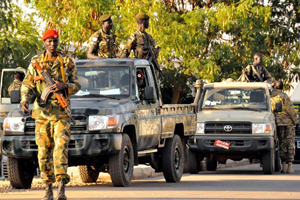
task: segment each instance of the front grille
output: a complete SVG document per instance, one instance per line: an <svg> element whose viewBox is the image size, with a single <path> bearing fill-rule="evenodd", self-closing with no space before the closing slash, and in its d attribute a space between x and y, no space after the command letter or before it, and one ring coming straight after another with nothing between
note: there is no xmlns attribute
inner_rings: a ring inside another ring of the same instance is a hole
<svg viewBox="0 0 300 200"><path fill-rule="evenodd" d="M71 128L71 134L74 133L80 133L87 130L87 121L86 116L72 116L73 120L72 122L71 120L71 125L70 130ZM29 117L30 118L26 118L25 133L28 134L34 134L35 132L35 120L33 118Z"/></svg>
<svg viewBox="0 0 300 200"><path fill-rule="evenodd" d="M249 140L221 140L230 144L230 147L242 147L249 146L251 145L251 141ZM215 142L215 140L204 140L204 145L207 146L213 147Z"/></svg>
<svg viewBox="0 0 300 200"><path fill-rule="evenodd" d="M250 122L206 122L205 125L205 134L252 134L252 123ZM225 131L226 130L228 131Z"/></svg>

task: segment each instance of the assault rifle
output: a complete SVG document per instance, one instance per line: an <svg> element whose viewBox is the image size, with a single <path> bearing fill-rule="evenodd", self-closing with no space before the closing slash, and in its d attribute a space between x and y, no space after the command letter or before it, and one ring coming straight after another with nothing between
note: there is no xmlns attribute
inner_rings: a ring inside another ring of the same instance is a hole
<svg viewBox="0 0 300 200"><path fill-rule="evenodd" d="M43 80L46 82L47 86L43 92L42 91L41 99L40 103L42 104L46 104L47 99L49 95L49 94L53 92L50 88L50 86L54 85L55 83L52 79L52 78L48 72L46 72L42 69L37 61L34 61L33 64L40 73L42 77L38 77L41 78L38 80ZM67 102L63 95L61 91L59 91L54 93L55 98L57 99L61 107L64 108L68 106Z"/></svg>
<svg viewBox="0 0 300 200"><path fill-rule="evenodd" d="M146 55L145 58L146 59L154 65L155 69L159 71L160 73L161 71L160 67L157 60L157 59L160 49L160 47L155 48L151 47L146 50L148 50Z"/></svg>

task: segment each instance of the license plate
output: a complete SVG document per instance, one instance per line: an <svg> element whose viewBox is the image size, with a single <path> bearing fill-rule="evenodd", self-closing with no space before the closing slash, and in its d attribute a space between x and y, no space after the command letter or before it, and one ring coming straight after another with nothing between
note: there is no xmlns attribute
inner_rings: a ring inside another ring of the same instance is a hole
<svg viewBox="0 0 300 200"><path fill-rule="evenodd" d="M297 141L297 148L300 148L300 141Z"/></svg>
<svg viewBox="0 0 300 200"><path fill-rule="evenodd" d="M229 149L230 145L230 143L223 141L219 140L215 140L214 145L215 146L217 146L225 149Z"/></svg>

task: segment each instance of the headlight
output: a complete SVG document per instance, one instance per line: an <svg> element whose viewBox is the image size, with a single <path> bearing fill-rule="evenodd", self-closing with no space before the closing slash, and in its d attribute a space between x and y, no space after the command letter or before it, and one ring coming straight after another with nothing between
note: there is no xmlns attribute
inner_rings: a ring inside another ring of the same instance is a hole
<svg viewBox="0 0 300 200"><path fill-rule="evenodd" d="M89 116L89 130L101 130L106 129L113 128L117 126L119 122L119 117L118 115L114 116L103 116L96 115L92 116Z"/></svg>
<svg viewBox="0 0 300 200"><path fill-rule="evenodd" d="M15 132L24 132L24 130L25 120L21 117L9 117L5 118L3 125L4 135L6 131Z"/></svg>
<svg viewBox="0 0 300 200"><path fill-rule="evenodd" d="M197 134L204 134L205 127L205 123L197 123L196 135Z"/></svg>
<svg viewBox="0 0 300 200"><path fill-rule="evenodd" d="M252 133L255 134L266 133L270 133L272 129L272 127L270 123L260 123L262 124L257 123L253 123L252 126Z"/></svg>

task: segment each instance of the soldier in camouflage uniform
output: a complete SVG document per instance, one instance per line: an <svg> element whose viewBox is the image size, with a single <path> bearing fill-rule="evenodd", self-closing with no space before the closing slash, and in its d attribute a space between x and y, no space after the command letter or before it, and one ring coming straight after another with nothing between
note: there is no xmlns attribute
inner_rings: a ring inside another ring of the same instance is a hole
<svg viewBox="0 0 300 200"><path fill-rule="evenodd" d="M275 116L280 145L279 149L279 153L282 161L282 173L294 173L292 165L294 159L295 151L295 130L294 125L298 123L297 118L297 114L295 110L292 102L288 96L282 91L283 87L283 81L279 81L275 83L275 88L272 92L271 96L272 112L275 108L276 103L282 103L282 112L275 113Z"/></svg>
<svg viewBox="0 0 300 200"><path fill-rule="evenodd" d="M35 120L36 125L35 130L36 143L38 147L38 154L39 166L41 173L41 177L46 184L46 193L43 199L48 200L53 199L52 183L56 181L59 183L58 194L58 199L68 199L65 195L65 185L69 182L70 178L67 173L68 163L68 146L70 138L70 124L71 116L69 95L75 94L81 87L78 81L76 64L68 57L56 51L59 42L58 33L52 29L45 32L42 39L46 48L46 52L38 56L33 57L30 65L29 65L27 73L23 81L21 89L21 107L24 113L29 113L28 103L35 92L36 97L32 111L32 116ZM47 87L46 83L42 78L40 73L32 63L34 62L38 62L42 69L49 73L55 82L50 88L52 92L44 105L40 101L42 92ZM61 107L57 99L51 94L58 91L62 91L68 103L68 106L64 108Z"/></svg>
<svg viewBox="0 0 300 200"><path fill-rule="evenodd" d="M87 57L90 59L111 58L116 58L118 53L118 47L116 43L116 35L109 31L112 29L113 25L112 18L111 20L111 15L104 14L99 19L102 25L102 29L94 33L90 38L89 51L88 49Z"/></svg>
<svg viewBox="0 0 300 200"><path fill-rule="evenodd" d="M145 82L145 76L143 72L139 70L137 72L137 83L139 95L140 100L144 100L145 96L145 89L146 85Z"/></svg>
<svg viewBox="0 0 300 200"><path fill-rule="evenodd" d="M262 54L258 53L257 52L254 56L254 61L252 65L248 65L245 69L245 73L248 78L250 82L266 82L271 83L272 80L271 79L272 77L266 68L262 65L263 61L263 57Z"/></svg>
<svg viewBox="0 0 300 200"><path fill-rule="evenodd" d="M160 47L155 48L155 41L145 30L150 27L149 26L149 16L143 13L140 13L136 15L136 17L138 25L138 31L137 31L131 35L125 47L126 48L122 50L122 57L124 58L129 56L131 51L132 50L133 50L135 58L146 59L153 64L156 70L160 72L161 71L159 66L157 60L159 53Z"/></svg>
<svg viewBox="0 0 300 200"><path fill-rule="evenodd" d="M14 75L14 79L13 84L12 82L8 89L9 95L10 97L11 95L11 91L14 90L20 90L22 83L22 82L24 78L24 74L20 72L16 72Z"/></svg>

